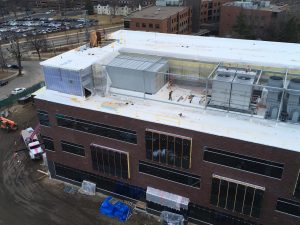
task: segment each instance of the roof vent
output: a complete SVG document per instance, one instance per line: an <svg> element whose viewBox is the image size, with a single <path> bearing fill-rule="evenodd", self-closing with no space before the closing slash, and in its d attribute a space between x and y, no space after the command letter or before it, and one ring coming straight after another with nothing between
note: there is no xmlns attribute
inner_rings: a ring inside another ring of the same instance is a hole
<svg viewBox="0 0 300 225"><path fill-rule="evenodd" d="M291 89L300 90L300 79L298 78L293 78L292 80L291 78L289 85L288 84L288 89Z"/></svg>
<svg viewBox="0 0 300 225"><path fill-rule="evenodd" d="M238 76L238 79L243 80L250 80L251 78L247 76Z"/></svg>
<svg viewBox="0 0 300 225"><path fill-rule="evenodd" d="M219 74L216 76L221 77L227 78L231 76L232 75L226 74Z"/></svg>
<svg viewBox="0 0 300 225"><path fill-rule="evenodd" d="M283 78L279 76L272 76L268 79L268 83L267 85L271 87L283 87Z"/></svg>

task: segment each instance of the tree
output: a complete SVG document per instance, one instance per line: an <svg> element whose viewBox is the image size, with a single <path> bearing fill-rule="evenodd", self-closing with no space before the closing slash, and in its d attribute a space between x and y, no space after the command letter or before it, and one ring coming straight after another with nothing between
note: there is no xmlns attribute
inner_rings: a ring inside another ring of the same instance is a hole
<svg viewBox="0 0 300 225"><path fill-rule="evenodd" d="M42 35L35 35L31 34L33 35L29 35L26 37L27 43L28 44L30 49L34 49L37 53L40 61L41 59L41 51L45 49L47 49L48 44L47 41L46 36Z"/></svg>
<svg viewBox="0 0 300 225"><path fill-rule="evenodd" d="M285 42L300 43L300 24L296 17L292 16L284 23L279 33L279 41Z"/></svg>
<svg viewBox="0 0 300 225"><path fill-rule="evenodd" d="M2 71L3 71L6 65L6 58L2 48L2 42L0 42L0 64Z"/></svg>
<svg viewBox="0 0 300 225"><path fill-rule="evenodd" d="M248 24L246 20L246 17L242 12L237 16L235 25L233 26L233 30L235 34L236 34L238 38L247 39L255 39L253 32L253 31L252 27Z"/></svg>
<svg viewBox="0 0 300 225"><path fill-rule="evenodd" d="M18 75L21 75L22 73L22 50L20 44L19 38L16 33L11 33L11 39L9 47L7 49L10 54L11 54L12 58L14 58L17 62L17 64L19 68Z"/></svg>
<svg viewBox="0 0 300 225"><path fill-rule="evenodd" d="M85 10L87 10L88 15L93 15L94 13L94 8L92 3L91 0L85 0Z"/></svg>

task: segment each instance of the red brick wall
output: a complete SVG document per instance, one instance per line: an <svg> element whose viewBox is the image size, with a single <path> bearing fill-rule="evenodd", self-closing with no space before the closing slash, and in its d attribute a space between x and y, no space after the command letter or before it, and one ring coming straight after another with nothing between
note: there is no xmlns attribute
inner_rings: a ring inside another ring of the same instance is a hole
<svg viewBox="0 0 300 225"><path fill-rule="evenodd" d="M160 20L158 19L133 18L130 19L130 26L129 30L149 31L150 32L172 33L177 34L187 34L191 33L191 27L192 27L191 23L192 10L188 7L187 7L178 13L173 15L168 18ZM155 24L159 25L159 28L156 28Z"/></svg>
<svg viewBox="0 0 300 225"><path fill-rule="evenodd" d="M244 15L247 22L249 24L253 27L254 32L259 36L263 36L267 30L267 29L270 25L272 23L276 22L276 19L282 16L279 12L276 17L272 13L272 11L260 10L242 9L241 7L229 6L222 6L221 9L219 32L220 37L221 36L229 36L233 34L233 28L236 23L236 19L240 14L241 13Z"/></svg>
<svg viewBox="0 0 300 225"><path fill-rule="evenodd" d="M261 223L267 225L298 224L299 220L298 218L280 213L275 211L277 197L293 199L293 192L299 169L300 153L233 139L193 131L119 116L74 107L51 103L46 101L36 100L37 108L49 112L51 127L46 127L42 126L41 133L54 139L55 152L47 152L47 156L49 160L96 174L103 175L98 172L93 171L90 152L90 144L93 143L120 150L125 151L129 153L131 178L127 182L133 185L145 188L149 186L184 196L190 198L191 202L231 214L243 218ZM145 129L147 128L167 132L192 138L192 153L191 168L185 171L201 176L201 187L198 189L178 184L165 180L141 174L138 171L138 160L146 160L145 145ZM222 176L265 187L266 189L264 196L260 219L257 219L249 217L213 206L209 203L211 186L212 174L216 174ZM208 146L223 149L231 152L281 163L285 165L282 179L275 179L239 170L213 164L203 161L203 146ZM56 126L55 114L59 113L101 123L105 123L114 126L135 130L137 133L137 144L131 144L119 141ZM79 144L84 146L86 151L85 157L81 157L69 154L61 151L60 143L61 139L67 141ZM109 177L113 179L118 178Z"/></svg>

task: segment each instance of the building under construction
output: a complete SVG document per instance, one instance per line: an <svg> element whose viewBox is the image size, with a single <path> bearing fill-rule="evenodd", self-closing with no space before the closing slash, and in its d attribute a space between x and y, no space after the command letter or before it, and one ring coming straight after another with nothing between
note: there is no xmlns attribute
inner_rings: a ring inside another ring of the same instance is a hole
<svg viewBox="0 0 300 225"><path fill-rule="evenodd" d="M294 44L217 38L130 31L119 31L109 35L113 42L105 47L81 47L47 60L41 63L45 75L46 89L36 96L37 113L42 127L41 132L45 145L51 177L79 185L85 180L95 183L99 191L136 201L144 204L147 211L155 214L165 210L181 214L188 220L198 224L247 225L270 224L299 224L300 220L300 138L300 45Z"/></svg>

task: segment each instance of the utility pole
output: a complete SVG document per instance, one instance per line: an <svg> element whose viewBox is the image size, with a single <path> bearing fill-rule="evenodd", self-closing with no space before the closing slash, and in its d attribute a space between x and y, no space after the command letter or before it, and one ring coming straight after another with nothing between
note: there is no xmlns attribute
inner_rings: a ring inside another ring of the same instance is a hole
<svg viewBox="0 0 300 225"><path fill-rule="evenodd" d="M85 24L84 22L85 30L86 42L88 42L89 38L89 34L87 26L87 10L84 10L84 14Z"/></svg>

